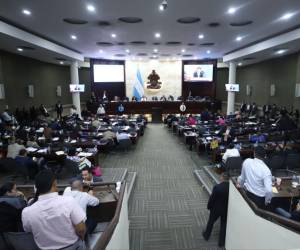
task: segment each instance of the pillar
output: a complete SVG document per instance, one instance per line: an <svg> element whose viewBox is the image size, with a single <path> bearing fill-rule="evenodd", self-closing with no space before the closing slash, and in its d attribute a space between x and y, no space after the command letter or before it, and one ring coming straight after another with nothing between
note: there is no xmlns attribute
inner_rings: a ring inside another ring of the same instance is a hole
<svg viewBox="0 0 300 250"><path fill-rule="evenodd" d="M70 68L71 78L71 84L75 84L78 85L79 83L78 63L77 61L73 61L71 64ZM72 93L72 102L75 107L76 107L77 113L79 116L80 117L81 117L81 113L80 98L80 92L75 92L77 93Z"/></svg>
<svg viewBox="0 0 300 250"><path fill-rule="evenodd" d="M235 92L229 91L228 90L227 105L227 115L232 114L234 113L235 109ZM234 62L230 62L229 65L229 79L228 84L236 84L236 63Z"/></svg>

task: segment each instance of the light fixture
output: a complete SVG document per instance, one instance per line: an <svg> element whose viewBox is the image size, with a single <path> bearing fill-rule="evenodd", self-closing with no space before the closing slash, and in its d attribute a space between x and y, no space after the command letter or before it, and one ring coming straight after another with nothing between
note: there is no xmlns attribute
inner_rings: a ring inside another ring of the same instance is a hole
<svg viewBox="0 0 300 250"><path fill-rule="evenodd" d="M62 61L60 61L60 64L63 65L65 63Z"/></svg>
<svg viewBox="0 0 300 250"><path fill-rule="evenodd" d="M158 52L158 49L154 49L153 52L156 53Z"/></svg>
<svg viewBox="0 0 300 250"><path fill-rule="evenodd" d="M75 35L71 35L71 39L76 40L77 40L77 36Z"/></svg>
<svg viewBox="0 0 300 250"><path fill-rule="evenodd" d="M240 63L238 63L238 66L242 66L243 65L240 61Z"/></svg>
<svg viewBox="0 0 300 250"><path fill-rule="evenodd" d="M161 34L159 33L155 33L155 38L160 38L161 36Z"/></svg>
<svg viewBox="0 0 300 250"><path fill-rule="evenodd" d="M279 19L282 20L287 20L291 18L296 14L294 13L289 12L285 14Z"/></svg>
<svg viewBox="0 0 300 250"><path fill-rule="evenodd" d="M103 49L102 51L100 48L99 53L103 53Z"/></svg>
<svg viewBox="0 0 300 250"><path fill-rule="evenodd" d="M228 14L233 15L235 13L237 9L233 7L230 7L227 11Z"/></svg>
<svg viewBox="0 0 300 250"><path fill-rule="evenodd" d="M198 57L196 56L195 55L194 60L198 60Z"/></svg>
<svg viewBox="0 0 300 250"><path fill-rule="evenodd" d="M235 40L239 42L239 41L243 40L243 37L241 36L237 36Z"/></svg>
<svg viewBox="0 0 300 250"><path fill-rule="evenodd" d="M87 8L88 11L93 12L95 11L95 7L93 6L94 5L88 4L86 8Z"/></svg>
<svg viewBox="0 0 300 250"><path fill-rule="evenodd" d="M206 53L209 54L212 52L209 50L207 50Z"/></svg>
<svg viewBox="0 0 300 250"><path fill-rule="evenodd" d="M126 49L126 53L130 53L130 50L128 49Z"/></svg>
<svg viewBox="0 0 300 250"><path fill-rule="evenodd" d="M18 51L21 52L24 50L21 48L17 48Z"/></svg>
<svg viewBox="0 0 300 250"><path fill-rule="evenodd" d="M116 34L112 33L114 34L111 34L112 39L113 38L116 38Z"/></svg>
<svg viewBox="0 0 300 250"><path fill-rule="evenodd" d="M287 50L288 49L286 49L279 49L274 53L278 55L284 54Z"/></svg>
<svg viewBox="0 0 300 250"><path fill-rule="evenodd" d="M204 35L203 34L199 34L198 38L201 39L205 38L204 37Z"/></svg>
<svg viewBox="0 0 300 250"><path fill-rule="evenodd" d="M182 49L181 52L184 53L185 51L185 49Z"/></svg>
<svg viewBox="0 0 300 250"><path fill-rule="evenodd" d="M27 9L23 9L22 12L24 14L29 16L30 14L31 16L31 11Z"/></svg>
<svg viewBox="0 0 300 250"><path fill-rule="evenodd" d="M135 57L132 57L132 60L135 60Z"/></svg>
<svg viewBox="0 0 300 250"><path fill-rule="evenodd" d="M162 11L166 10L168 6L167 0L163 0L161 4L159 6L159 10Z"/></svg>

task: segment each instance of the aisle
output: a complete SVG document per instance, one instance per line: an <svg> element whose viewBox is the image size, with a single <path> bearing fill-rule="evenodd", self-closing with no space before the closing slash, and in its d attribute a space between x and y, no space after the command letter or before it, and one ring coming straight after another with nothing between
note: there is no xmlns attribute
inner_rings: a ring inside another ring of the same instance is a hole
<svg viewBox="0 0 300 250"><path fill-rule="evenodd" d="M184 145L180 144L178 138L174 136L161 124L149 124L144 136L140 139L136 148L126 153L109 154L105 159L103 163L103 167L109 167L128 168L128 171L137 171L137 179L136 183L129 207L130 231L130 244L132 250L161 250L176 249L180 250L187 249L218 249L216 230L214 230L211 240L207 242L202 239L201 232L206 223L208 215L206 208L208 197L207 193L201 188L192 173L197 167L195 163L195 153L188 151ZM201 160L197 157L197 164L201 167ZM216 225L218 230L219 225Z"/></svg>

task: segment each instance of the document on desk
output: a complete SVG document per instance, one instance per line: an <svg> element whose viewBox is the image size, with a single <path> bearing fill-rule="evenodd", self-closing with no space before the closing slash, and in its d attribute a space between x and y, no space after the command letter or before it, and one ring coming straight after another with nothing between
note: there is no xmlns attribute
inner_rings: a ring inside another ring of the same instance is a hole
<svg viewBox="0 0 300 250"><path fill-rule="evenodd" d="M72 139L70 143L76 143L78 141L74 139L73 141Z"/></svg>
<svg viewBox="0 0 300 250"><path fill-rule="evenodd" d="M59 156L62 155L64 155L64 151L56 151L55 154Z"/></svg>
<svg viewBox="0 0 300 250"><path fill-rule="evenodd" d="M81 152L77 155L80 157L89 157L93 155L93 153L85 152Z"/></svg>
<svg viewBox="0 0 300 250"><path fill-rule="evenodd" d="M41 149L36 152L40 153L47 153L47 148L43 148L45 149Z"/></svg>
<svg viewBox="0 0 300 250"><path fill-rule="evenodd" d="M278 194L278 191L276 187L272 187L272 193Z"/></svg>
<svg viewBox="0 0 300 250"><path fill-rule="evenodd" d="M28 152L33 152L37 151L37 148L31 147L27 147L26 150Z"/></svg>
<svg viewBox="0 0 300 250"><path fill-rule="evenodd" d="M59 137L55 137L51 140L54 141L58 141L59 139Z"/></svg>

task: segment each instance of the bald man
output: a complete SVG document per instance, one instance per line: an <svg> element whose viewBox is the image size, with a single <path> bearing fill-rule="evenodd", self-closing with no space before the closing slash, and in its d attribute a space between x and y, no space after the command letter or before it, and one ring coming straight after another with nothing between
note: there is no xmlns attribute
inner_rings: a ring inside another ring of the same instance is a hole
<svg viewBox="0 0 300 250"><path fill-rule="evenodd" d="M93 195L93 191L91 189L88 193L83 191L83 184L81 180L75 179L71 181L71 189L67 188L65 190L63 195L65 196L69 196L73 197L80 206L85 212L86 213L87 206L95 206L99 205L100 202L98 198L97 198ZM92 218L87 215L86 225L87 231L88 234L92 233L97 225L97 221L96 223Z"/></svg>

